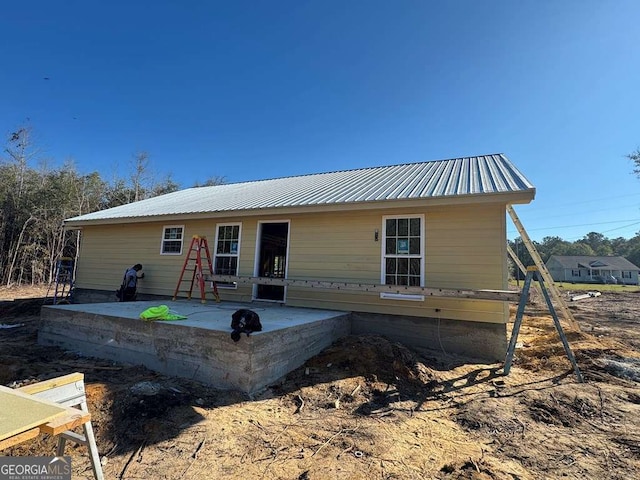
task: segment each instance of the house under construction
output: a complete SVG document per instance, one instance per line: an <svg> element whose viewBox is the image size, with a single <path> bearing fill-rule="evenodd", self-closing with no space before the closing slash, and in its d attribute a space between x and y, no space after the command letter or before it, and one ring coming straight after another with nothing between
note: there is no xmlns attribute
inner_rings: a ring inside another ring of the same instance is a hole
<svg viewBox="0 0 640 480"><path fill-rule="evenodd" d="M45 307L41 341L74 347L91 343L87 350L111 349L106 357L117 359L119 353L138 348L127 339L135 337L135 344L145 343L146 355L155 356L155 367L165 359L167 374L181 361L198 364L196 357L171 361L171 351L201 350L204 357L236 356L258 371L271 356L276 363L300 349L304 354L269 377L296 366L347 333L377 333L410 345L493 360L504 358L507 345L508 300L516 298L506 293L508 278L506 230L508 206L532 202L536 189L503 153L482 156L341 171L206 187L192 188L65 220L65 228L81 230L81 241L74 288L74 305ZM198 347L183 343L199 334L180 330L198 328L195 319L158 325L136 320L144 305L165 303L184 314L197 302L202 322L208 307L212 324L206 327L218 333ZM203 306L197 289L192 300L193 286L182 293L177 285L192 255L194 237L206 239L210 254L197 278L205 277L208 293L214 279L221 302L209 294ZM234 344L228 337L231 310L242 306L262 311L264 330ZM124 269L138 262L144 266L145 277L138 282L138 298L146 301L113 305ZM74 340L84 303L98 303L104 307L91 306L92 324ZM325 313L298 323L290 313L293 308ZM247 392L263 386L265 381L247 381ZM264 353L240 352L252 344ZM133 334L128 323L138 322ZM101 332L101 325L114 323Z"/></svg>

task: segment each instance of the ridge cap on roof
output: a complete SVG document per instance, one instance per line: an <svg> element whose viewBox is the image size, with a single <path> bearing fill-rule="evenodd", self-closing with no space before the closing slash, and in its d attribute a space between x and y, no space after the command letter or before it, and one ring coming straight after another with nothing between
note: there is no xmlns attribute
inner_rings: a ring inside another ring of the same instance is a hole
<svg viewBox="0 0 640 480"><path fill-rule="evenodd" d="M510 161L503 152L489 154L465 156L432 160L417 161L386 165L370 166L346 169L341 169L326 171L314 172L262 179L240 181L208 186L211 187L216 187L228 185L233 185L257 183L305 177L343 173L400 167L410 166L422 164L446 162L469 159L489 157L500 157L510 162ZM204 188L202 187L189 187L192 188Z"/></svg>

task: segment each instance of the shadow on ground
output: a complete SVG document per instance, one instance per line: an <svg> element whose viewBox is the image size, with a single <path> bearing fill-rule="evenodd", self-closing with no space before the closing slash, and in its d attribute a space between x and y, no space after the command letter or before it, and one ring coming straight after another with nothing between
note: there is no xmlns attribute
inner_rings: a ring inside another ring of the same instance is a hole
<svg viewBox="0 0 640 480"><path fill-rule="evenodd" d="M3 346L0 356L0 383L14 387L78 371L85 373L88 401L101 453L110 455L134 452L142 446L158 443L177 437L180 433L203 420L202 409L209 410L250 400L249 396L236 391L220 391L189 380L164 376L139 366L124 365L83 356L57 348L37 345L38 314L43 298L0 303L3 321L21 326L0 330L0 341ZM253 398L258 400L278 396L291 403L291 408L344 408L357 416L382 416L422 409L429 400L445 399L455 392L457 400L481 387L491 395L501 395L502 377L500 364L484 365L473 359L424 351L419 353L377 335L358 335L341 339L287 375L284 379ZM12 454L30 455L36 446L16 448ZM481 365L470 371L460 367ZM431 409L449 408L445 403ZM537 388L533 383L521 388Z"/></svg>

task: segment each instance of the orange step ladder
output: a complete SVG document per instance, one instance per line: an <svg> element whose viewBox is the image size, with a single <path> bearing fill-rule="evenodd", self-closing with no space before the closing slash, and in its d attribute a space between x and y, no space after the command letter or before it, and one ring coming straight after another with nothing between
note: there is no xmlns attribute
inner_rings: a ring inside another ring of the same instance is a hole
<svg viewBox="0 0 640 480"><path fill-rule="evenodd" d="M179 293L188 293L187 298L191 300L194 285L197 281L200 292L201 302L206 304L206 296L205 282L203 274L203 254L204 254L210 274L213 275L213 266L207 240L205 236L193 235L191 243L174 293L173 300L175 301ZM212 281L213 292L216 302L220 302L220 298L218 292L216 283ZM179 290L183 282L190 282L189 290ZM191 279L185 277L185 271L192 271Z"/></svg>

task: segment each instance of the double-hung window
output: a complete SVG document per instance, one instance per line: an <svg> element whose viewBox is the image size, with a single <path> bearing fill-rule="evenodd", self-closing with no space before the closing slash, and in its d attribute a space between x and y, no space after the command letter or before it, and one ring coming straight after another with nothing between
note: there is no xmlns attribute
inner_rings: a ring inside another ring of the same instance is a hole
<svg viewBox="0 0 640 480"><path fill-rule="evenodd" d="M163 226L163 233L161 245L161 254L166 255L179 255L182 253L182 249L184 232L184 226L169 225L171 226Z"/></svg>
<svg viewBox="0 0 640 480"><path fill-rule="evenodd" d="M413 216L383 217L383 250L382 283L386 285L419 286L423 286L424 282L424 216Z"/></svg>
<svg viewBox="0 0 640 480"><path fill-rule="evenodd" d="M227 275L234 276L238 275L238 268L240 247L241 231L241 224L221 224L217 225L214 259L214 273L217 275ZM235 288L238 286L234 283L230 283L218 282L217 286L223 288Z"/></svg>

